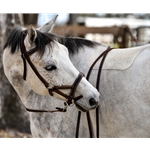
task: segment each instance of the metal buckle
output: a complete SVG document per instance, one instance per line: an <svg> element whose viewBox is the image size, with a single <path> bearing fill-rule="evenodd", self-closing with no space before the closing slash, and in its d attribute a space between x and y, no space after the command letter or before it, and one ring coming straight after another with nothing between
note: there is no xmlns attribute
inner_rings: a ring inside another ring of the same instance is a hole
<svg viewBox="0 0 150 150"><path fill-rule="evenodd" d="M73 99L72 98L72 103L68 106L73 107L74 105L75 104Z"/></svg>

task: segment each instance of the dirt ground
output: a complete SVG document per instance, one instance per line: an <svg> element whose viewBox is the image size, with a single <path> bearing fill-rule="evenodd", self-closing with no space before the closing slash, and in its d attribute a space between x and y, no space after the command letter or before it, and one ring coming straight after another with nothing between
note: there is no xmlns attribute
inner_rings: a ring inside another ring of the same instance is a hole
<svg viewBox="0 0 150 150"><path fill-rule="evenodd" d="M17 131L13 129L5 129L7 130L0 129L0 138L32 138L32 135L28 133L24 133Z"/></svg>

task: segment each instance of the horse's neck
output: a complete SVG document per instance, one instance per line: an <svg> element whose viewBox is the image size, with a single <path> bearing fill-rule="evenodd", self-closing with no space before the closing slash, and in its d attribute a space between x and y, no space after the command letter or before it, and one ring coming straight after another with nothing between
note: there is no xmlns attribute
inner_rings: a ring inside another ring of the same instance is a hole
<svg viewBox="0 0 150 150"><path fill-rule="evenodd" d="M99 44L101 45L98 45L93 48L88 47L86 46L79 49L77 53L76 51L76 53L72 55L73 54L70 54L70 58L73 64L79 71L84 73L86 75L89 69L89 68L96 59L101 53L107 49L107 46L105 45Z"/></svg>

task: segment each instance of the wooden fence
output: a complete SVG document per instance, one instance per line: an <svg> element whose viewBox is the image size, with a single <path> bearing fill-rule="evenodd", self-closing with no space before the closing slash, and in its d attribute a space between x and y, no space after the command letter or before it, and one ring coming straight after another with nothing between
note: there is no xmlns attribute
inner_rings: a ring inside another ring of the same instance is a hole
<svg viewBox="0 0 150 150"><path fill-rule="evenodd" d="M80 36L84 36L88 33L93 33L108 34L114 34L112 35L117 36L118 33L120 29L121 28L116 26L112 27L93 27L77 26L55 26L53 32L54 30L54 33L62 35L67 34L67 35Z"/></svg>
<svg viewBox="0 0 150 150"><path fill-rule="evenodd" d="M53 32L60 35L63 35L85 37L86 34L91 33L110 34L112 34L114 37L114 43L117 43L118 45L118 47L123 48L129 47L129 43L133 42L132 41L136 42L136 38L133 35L129 27L125 25L121 26L117 26L107 27L94 27L78 26L55 26Z"/></svg>
<svg viewBox="0 0 150 150"><path fill-rule="evenodd" d="M114 43L117 43L120 48L124 48L129 46L129 43L134 42L136 42L136 37L134 36L133 35L129 27L125 25L121 26L104 27L90 27L75 25L67 25L65 26L55 26L53 30L53 33L65 36L72 36L85 37L86 34L91 33L96 34L94 33L105 34L112 34L114 37ZM138 33L138 29L134 29L137 31ZM35 27L37 27L36 25Z"/></svg>

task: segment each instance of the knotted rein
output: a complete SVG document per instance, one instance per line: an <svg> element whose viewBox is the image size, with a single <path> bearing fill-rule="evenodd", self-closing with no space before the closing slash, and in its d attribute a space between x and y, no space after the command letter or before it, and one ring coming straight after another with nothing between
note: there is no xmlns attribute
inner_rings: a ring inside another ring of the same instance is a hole
<svg viewBox="0 0 150 150"><path fill-rule="evenodd" d="M72 85L53 86L44 79L40 74L32 62L30 58L31 55L38 51L38 49L36 47L28 51L27 52L24 44L24 40L26 35L26 31L24 31L21 38L20 46L21 52L21 56L23 61L24 69L23 75L23 79L26 80L27 72L27 64L25 63L29 62L28 63L36 75L39 79L45 86L48 90L50 95L53 96L53 92L54 92L62 96L68 100L64 103L64 108L62 108L56 107L56 110L37 110L26 108L27 111L34 112L66 112L67 106L68 106L74 103L78 100L82 98L84 96L80 95L76 97L75 98L75 94L77 87L81 80L84 75L81 73L79 73L79 74ZM70 91L69 95L67 95L59 90L64 90L66 89L70 89Z"/></svg>
<svg viewBox="0 0 150 150"><path fill-rule="evenodd" d="M96 86L96 88L99 92L100 79L103 65L106 57L108 53L109 52L114 48L108 47L104 52L100 54L98 58L94 61L89 70L87 74L87 75L86 79L89 80L89 78L93 69L93 68L98 61L102 58L102 59L99 66L97 77ZM92 124L89 110L88 112L86 112L87 119L89 131L90 137L91 138L93 137L93 133L94 133L92 128ZM96 109L96 137L99 138L99 105ZM79 134L79 130L81 115L81 111L79 111L78 114L78 116L76 128L76 133L75 137L78 138Z"/></svg>

